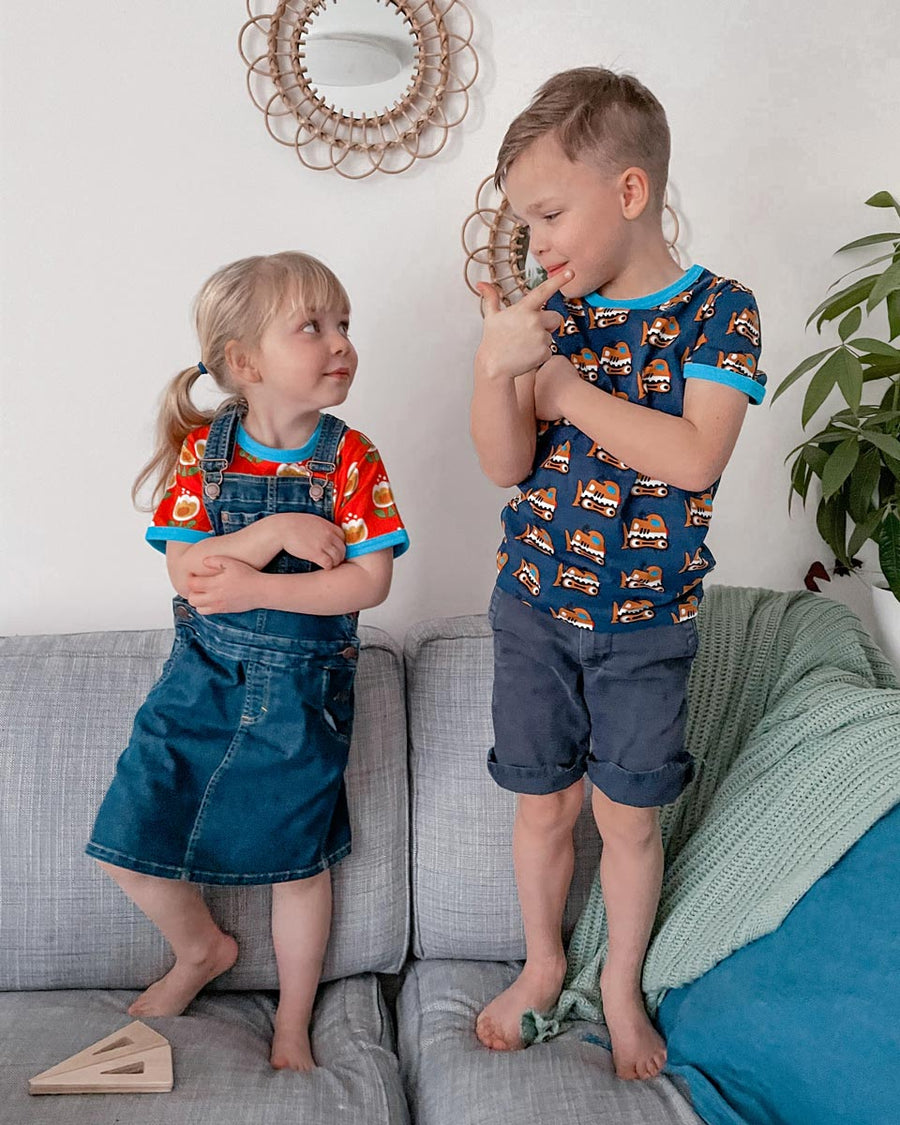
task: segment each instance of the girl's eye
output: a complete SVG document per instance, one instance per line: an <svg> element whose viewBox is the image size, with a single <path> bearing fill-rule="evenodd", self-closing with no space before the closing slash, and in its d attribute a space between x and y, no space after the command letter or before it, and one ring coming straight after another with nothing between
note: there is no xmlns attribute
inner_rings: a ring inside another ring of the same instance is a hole
<svg viewBox="0 0 900 1125"><path fill-rule="evenodd" d="M338 326L342 334L347 337L349 336L350 328L349 322L343 322Z"/></svg>
<svg viewBox="0 0 900 1125"><path fill-rule="evenodd" d="M318 322L314 320L302 324L301 331L305 332L314 333L318 333Z"/></svg>

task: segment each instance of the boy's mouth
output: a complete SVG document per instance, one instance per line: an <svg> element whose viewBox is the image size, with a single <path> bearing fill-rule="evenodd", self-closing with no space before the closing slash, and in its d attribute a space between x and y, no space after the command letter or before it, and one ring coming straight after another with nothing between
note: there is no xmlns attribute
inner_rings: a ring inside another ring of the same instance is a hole
<svg viewBox="0 0 900 1125"><path fill-rule="evenodd" d="M348 379L350 375L349 368L340 368L329 371L326 371L324 375L342 379Z"/></svg>
<svg viewBox="0 0 900 1125"><path fill-rule="evenodd" d="M565 269L568 263L563 262L546 269L547 274L551 277L555 275L561 271Z"/></svg>

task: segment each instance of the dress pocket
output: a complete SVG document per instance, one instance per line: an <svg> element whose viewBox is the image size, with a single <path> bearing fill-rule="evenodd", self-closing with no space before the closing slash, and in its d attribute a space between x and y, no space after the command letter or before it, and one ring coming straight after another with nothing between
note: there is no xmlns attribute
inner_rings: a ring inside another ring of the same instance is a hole
<svg viewBox="0 0 900 1125"><path fill-rule="evenodd" d="M341 741L349 744L352 734L354 711L354 687L357 664L356 656L327 664L322 675L323 692L321 709L324 722Z"/></svg>

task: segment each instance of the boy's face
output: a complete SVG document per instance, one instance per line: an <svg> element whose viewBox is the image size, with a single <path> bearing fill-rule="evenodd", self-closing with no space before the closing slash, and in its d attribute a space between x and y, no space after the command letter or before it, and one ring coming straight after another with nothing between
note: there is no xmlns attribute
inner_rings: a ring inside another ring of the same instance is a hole
<svg viewBox="0 0 900 1125"><path fill-rule="evenodd" d="M631 226L623 214L619 188L620 176L603 172L594 165L580 161L573 162L566 156L553 133L538 138L514 160L505 177L505 193L516 216L530 228L529 250L550 276L565 268L572 270L575 276L559 290L566 298L580 297L600 289L620 275L627 261Z"/></svg>

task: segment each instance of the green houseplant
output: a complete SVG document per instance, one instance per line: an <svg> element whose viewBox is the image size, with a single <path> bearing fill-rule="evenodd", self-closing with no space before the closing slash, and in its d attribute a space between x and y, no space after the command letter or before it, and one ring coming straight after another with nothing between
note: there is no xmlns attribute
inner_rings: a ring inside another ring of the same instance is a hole
<svg viewBox="0 0 900 1125"><path fill-rule="evenodd" d="M838 570L857 566L856 554L869 539L877 544L879 565L889 590L900 603L900 362L900 348L895 343L900 335L900 230L864 236L840 248L837 253L878 246L878 256L835 281L830 289L863 270L868 273L828 296L809 317L820 335L824 325L837 321L838 343L803 360L779 385L771 402L804 376L809 378L800 416L804 430L836 387L844 404L826 419L821 429L791 451L790 501L799 494L805 507L814 477L818 480L816 522L821 537L833 553ZM900 203L884 190L865 201L868 206L893 209L900 220ZM873 323L886 325L886 330L870 327L868 317L877 310ZM865 318L867 334L857 335Z"/></svg>

